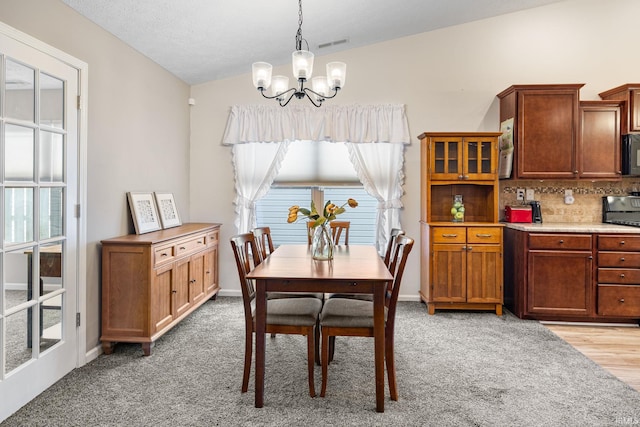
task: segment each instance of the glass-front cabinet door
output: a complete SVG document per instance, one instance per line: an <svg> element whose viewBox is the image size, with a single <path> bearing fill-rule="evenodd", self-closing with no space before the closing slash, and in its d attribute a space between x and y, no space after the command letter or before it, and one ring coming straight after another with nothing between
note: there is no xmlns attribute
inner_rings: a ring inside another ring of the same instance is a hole
<svg viewBox="0 0 640 427"><path fill-rule="evenodd" d="M457 136L443 137L434 137L430 142L430 169L429 178L433 180L463 181L486 180L493 180L497 171L497 141L496 137L480 138L469 138Z"/></svg>
<svg viewBox="0 0 640 427"><path fill-rule="evenodd" d="M457 180L462 179L462 163L463 159L462 138L456 137L442 137L433 139L430 143L430 171L429 178L433 180Z"/></svg>
<svg viewBox="0 0 640 427"><path fill-rule="evenodd" d="M464 158L463 179L472 180L493 180L497 171L497 144L494 137L486 139L465 139L463 144L464 150Z"/></svg>

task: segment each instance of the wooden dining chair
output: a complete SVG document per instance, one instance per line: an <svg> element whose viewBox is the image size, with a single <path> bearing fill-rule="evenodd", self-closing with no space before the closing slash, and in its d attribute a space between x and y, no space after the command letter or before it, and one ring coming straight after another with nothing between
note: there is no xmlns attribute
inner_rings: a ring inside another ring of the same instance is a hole
<svg viewBox="0 0 640 427"><path fill-rule="evenodd" d="M271 235L270 227L257 227L252 230L254 236L256 247L260 257L256 265L263 260L274 251L274 247ZM271 292L267 294L268 299L283 298L311 297L319 299L323 301L324 299L324 293L296 292ZM273 337L276 334L272 334Z"/></svg>
<svg viewBox="0 0 640 427"><path fill-rule="evenodd" d="M347 245L349 244L349 235L350 221L339 221L335 220L330 222L330 227L332 232L332 236L333 240L336 245L342 244ZM344 234L344 242L340 243L341 238Z"/></svg>
<svg viewBox="0 0 640 427"><path fill-rule="evenodd" d="M326 392L328 373L328 364L332 360L335 347L331 342L335 336L353 336L374 337L373 302L348 298L331 298L326 301L320 315L320 322L322 338L321 362L322 366L322 386L320 395L324 397ZM400 234L396 239L395 247L389 268L394 278L388 287L385 299L385 357L391 400L398 400L394 353L394 331L397 302L401 281L407 259L415 240Z"/></svg>
<svg viewBox="0 0 640 427"><path fill-rule="evenodd" d="M252 230L255 239L255 243L262 260L266 259L266 257L274 251L274 247L271 235L270 227L265 226L263 227L257 227Z"/></svg>
<svg viewBox="0 0 640 427"><path fill-rule="evenodd" d="M397 228L392 228L390 233L384 259L384 263L388 268L391 258L391 257L394 252L396 241L396 237L399 235L404 235L405 231L401 229Z"/></svg>
<svg viewBox="0 0 640 427"><path fill-rule="evenodd" d="M311 397L315 397L314 376L315 354L316 344L319 335L318 322L318 316L322 307L322 301L316 298L286 298L284 299L272 299L267 302L266 325L266 333L306 335L307 339L307 358L309 382L309 392ZM253 233L245 233L231 237L230 241L235 258L242 292L245 320L245 351L242 392L247 392L251 368L253 335L256 329L254 301L256 293L253 281L246 277L249 272L259 264L253 261L256 256L258 251Z"/></svg>

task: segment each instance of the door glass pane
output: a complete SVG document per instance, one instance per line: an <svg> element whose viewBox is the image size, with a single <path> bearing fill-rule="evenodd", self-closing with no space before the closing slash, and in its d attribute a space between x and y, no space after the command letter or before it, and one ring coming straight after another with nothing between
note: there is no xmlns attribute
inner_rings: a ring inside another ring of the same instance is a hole
<svg viewBox="0 0 640 427"><path fill-rule="evenodd" d="M62 243L59 242L40 246L39 255L39 269L40 295L47 295L62 288L62 272L63 258Z"/></svg>
<svg viewBox="0 0 640 427"><path fill-rule="evenodd" d="M434 173L444 173L445 171L445 142L435 142L434 146L435 148Z"/></svg>
<svg viewBox="0 0 640 427"><path fill-rule="evenodd" d="M482 169L482 173L487 174L492 172L491 167L491 143L487 142L482 143L481 147Z"/></svg>
<svg viewBox="0 0 640 427"><path fill-rule="evenodd" d="M5 318L6 326L5 342L6 358L5 373L9 372L29 361L32 357L31 343L29 342L28 325L28 318L35 312L31 309L23 309L14 314L10 315Z"/></svg>
<svg viewBox="0 0 640 427"><path fill-rule="evenodd" d="M35 71L31 68L7 58L5 62L5 117L34 122L35 113Z"/></svg>
<svg viewBox="0 0 640 427"><path fill-rule="evenodd" d="M4 154L5 176L5 180L16 181L34 181L34 138L35 134L33 129L27 127L8 124L5 127L5 150Z"/></svg>
<svg viewBox="0 0 640 427"><path fill-rule="evenodd" d="M51 347L62 339L62 311L64 300L64 294L59 294L57 295L43 300L40 311L40 336L39 340L40 344L40 351L43 351Z"/></svg>
<svg viewBox="0 0 640 427"><path fill-rule="evenodd" d="M478 143L474 142L469 142L467 145L467 173L478 174Z"/></svg>
<svg viewBox="0 0 640 427"><path fill-rule="evenodd" d="M33 188L11 188L5 188L5 216L4 239L4 243L20 243L33 241L33 232L34 228L33 219L33 203L34 193Z"/></svg>
<svg viewBox="0 0 640 427"><path fill-rule="evenodd" d="M458 142L447 142L447 156L448 160L447 165L447 169L446 173L456 173L458 170Z"/></svg>
<svg viewBox="0 0 640 427"><path fill-rule="evenodd" d="M9 309L26 302L32 299L29 284L32 270L30 269L33 250L30 248L5 253L4 258L4 279L3 292L5 309Z"/></svg>
<svg viewBox="0 0 640 427"><path fill-rule="evenodd" d="M63 93L64 86L62 80L48 75L44 73L40 73L40 124L56 128L62 129L63 125L63 112L64 102Z"/></svg>
<svg viewBox="0 0 640 427"><path fill-rule="evenodd" d="M64 163L63 158L64 154L63 135L46 131L41 131L39 145L39 177L42 182L63 182L63 171Z"/></svg>
<svg viewBox="0 0 640 427"><path fill-rule="evenodd" d="M40 239L48 239L54 237L59 237L63 235L63 189L58 187L52 188L48 188L40 187L40 221L39 225Z"/></svg>

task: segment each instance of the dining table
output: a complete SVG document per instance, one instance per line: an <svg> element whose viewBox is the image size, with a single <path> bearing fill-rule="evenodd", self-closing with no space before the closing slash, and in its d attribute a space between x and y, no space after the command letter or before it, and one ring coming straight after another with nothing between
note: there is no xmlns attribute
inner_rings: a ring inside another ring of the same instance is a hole
<svg viewBox="0 0 640 427"><path fill-rule="evenodd" d="M364 245L339 245L334 248L332 260L314 260L309 245L281 245L248 274L247 278L255 280L256 295L255 320L256 324L255 345L255 407L260 408L264 406L265 347L267 292L287 292L360 293L373 295L375 381L376 395L376 412L384 412L384 400L385 378L384 372L385 354L385 295L388 284L394 279L374 246Z"/></svg>

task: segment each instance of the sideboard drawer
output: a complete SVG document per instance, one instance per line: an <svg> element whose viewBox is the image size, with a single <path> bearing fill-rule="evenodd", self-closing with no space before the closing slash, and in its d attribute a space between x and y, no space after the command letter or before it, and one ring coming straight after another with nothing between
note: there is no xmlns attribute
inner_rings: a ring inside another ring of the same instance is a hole
<svg viewBox="0 0 640 427"><path fill-rule="evenodd" d="M502 227L467 227L467 242L469 243L480 244L484 243L491 244L498 244L502 243Z"/></svg>
<svg viewBox="0 0 640 427"><path fill-rule="evenodd" d="M166 262L170 261L174 259L174 248L173 244L168 246L158 247L154 249L154 266L157 266Z"/></svg>
<svg viewBox="0 0 640 427"><path fill-rule="evenodd" d="M640 268L640 253L630 252L598 252L598 267L610 267L633 268Z"/></svg>
<svg viewBox="0 0 640 427"><path fill-rule="evenodd" d="M598 285L598 315L608 316L635 317L640 316L640 286L636 285Z"/></svg>
<svg viewBox="0 0 640 427"><path fill-rule="evenodd" d="M640 284L640 269L621 269L599 268L598 271L598 283Z"/></svg>
<svg viewBox="0 0 640 427"><path fill-rule="evenodd" d="M194 253L206 247L205 239L205 235L201 235L179 242L175 246L175 250L176 256L180 256L185 255L190 253Z"/></svg>

